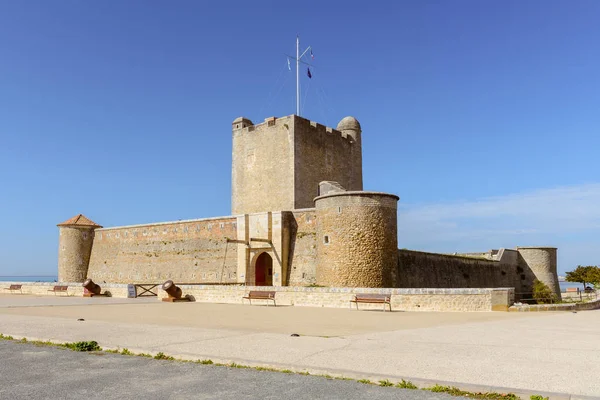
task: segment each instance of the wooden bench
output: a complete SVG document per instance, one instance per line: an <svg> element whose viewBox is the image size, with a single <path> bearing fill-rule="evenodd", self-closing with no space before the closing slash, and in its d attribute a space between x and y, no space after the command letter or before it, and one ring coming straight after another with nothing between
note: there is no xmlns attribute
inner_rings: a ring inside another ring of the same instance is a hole
<svg viewBox="0 0 600 400"><path fill-rule="evenodd" d="M19 291L23 294L22 289L22 285L20 284L11 284L10 287L6 288L4 288L4 290L8 290L12 292Z"/></svg>
<svg viewBox="0 0 600 400"><path fill-rule="evenodd" d="M383 294L355 294L354 300L350 300L351 303L355 303L358 311L358 303L372 303L383 304L383 311L385 312L386 306L385 308L386 303L389 307L389 310L392 311L391 304L391 296Z"/></svg>
<svg viewBox="0 0 600 400"><path fill-rule="evenodd" d="M251 301L252 299L267 300L272 300L275 306L276 306L275 297L276 292L274 291L250 291L247 295L242 298L244 299L248 299L251 305Z"/></svg>
<svg viewBox="0 0 600 400"><path fill-rule="evenodd" d="M54 286L53 289L49 289L48 291L53 292L56 296L56 293L65 293L68 297L68 286L64 286L58 285L59 286Z"/></svg>

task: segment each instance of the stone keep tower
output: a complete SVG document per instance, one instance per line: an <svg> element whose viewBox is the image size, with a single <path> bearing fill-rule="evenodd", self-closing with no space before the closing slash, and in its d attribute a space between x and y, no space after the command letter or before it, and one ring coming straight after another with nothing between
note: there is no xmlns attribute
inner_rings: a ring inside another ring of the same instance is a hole
<svg viewBox="0 0 600 400"><path fill-rule="evenodd" d="M234 120L232 127L233 138L232 159L232 215L271 211L282 211L314 207L314 199L318 194L318 186L321 181L336 181L349 190L358 191L363 190L362 165L361 129L359 122L353 117L346 117L339 123L336 130L294 115L280 118L267 118L264 123L256 125L249 120L241 117Z"/></svg>
<svg viewBox="0 0 600 400"><path fill-rule="evenodd" d="M102 227L81 214L80 214L58 225L59 229L58 282L83 282L87 277L88 268L94 236L94 230Z"/></svg>

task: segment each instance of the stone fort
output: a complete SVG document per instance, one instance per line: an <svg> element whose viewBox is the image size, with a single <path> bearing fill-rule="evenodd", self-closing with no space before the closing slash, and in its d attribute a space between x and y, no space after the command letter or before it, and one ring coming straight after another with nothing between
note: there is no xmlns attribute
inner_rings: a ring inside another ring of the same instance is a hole
<svg viewBox="0 0 600 400"><path fill-rule="evenodd" d="M271 117L259 124L241 117L234 120L232 126L232 216L104 228L80 214L58 225L59 229L58 278L60 282L83 282L87 277L99 282L120 283L161 283L168 279L185 284L236 284L252 286L310 286L380 288L480 288L513 287L516 293L530 293L535 278L545 283L560 296L557 273L557 249L552 247L521 247L458 255L450 255L398 249L397 230L397 204L399 197L393 194L363 190L362 167L362 128L354 117L344 117L334 129L294 115L280 118Z"/></svg>

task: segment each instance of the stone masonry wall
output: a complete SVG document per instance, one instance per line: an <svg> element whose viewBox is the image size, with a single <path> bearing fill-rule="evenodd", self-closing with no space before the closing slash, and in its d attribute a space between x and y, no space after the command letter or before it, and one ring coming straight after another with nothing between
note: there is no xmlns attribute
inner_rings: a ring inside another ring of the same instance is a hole
<svg viewBox="0 0 600 400"><path fill-rule="evenodd" d="M59 226L58 275L59 280L73 282L83 282L86 278L94 236L94 232L93 228L87 227Z"/></svg>
<svg viewBox="0 0 600 400"><path fill-rule="evenodd" d="M506 288L484 289L384 289L354 288L276 287L268 289L276 291L277 305L339 308L356 308L355 304L350 303L356 293L390 294L393 311L436 311L459 312L494 311L506 311L513 296L512 289ZM248 301L241 299L251 290L266 290L262 287L227 285L179 285L184 296L191 296L195 302L242 304L248 305ZM23 294L55 296L49 290L57 283L41 282L0 282L0 286L7 287L12 283L22 284ZM114 298L124 298L128 296L127 284L101 284L103 293L110 292ZM60 282L69 285L68 295L80 297L84 294L80 283ZM359 304L360 309L382 310L382 304ZM168 295L158 286L157 302ZM258 300L252 300L253 305L266 302ZM88 301L93 304L93 298Z"/></svg>
<svg viewBox="0 0 600 400"><path fill-rule="evenodd" d="M243 128L233 129L232 168L232 215L258 212L290 210L294 209L293 134L293 117L284 117L276 119L267 119L264 123Z"/></svg>
<svg viewBox="0 0 600 400"><path fill-rule="evenodd" d="M522 281L525 277L523 269L516 265L504 264L497 261L456 256L404 250L398 250L398 287L409 288L474 288L497 287L513 287L519 293Z"/></svg>
<svg viewBox="0 0 600 400"><path fill-rule="evenodd" d="M302 118L295 116L294 133L294 146L295 198L294 209L310 208L314 206L314 198L318 196L319 183L323 181L336 181L348 190L362 190L362 171L360 146L352 142L351 137L347 137L339 131ZM354 158L358 158L358 162L354 163Z"/></svg>
<svg viewBox="0 0 600 400"><path fill-rule="evenodd" d="M306 210L295 210L290 213L289 223L290 227L290 242L288 270L290 274L288 280L290 286L304 286L316 283L316 258L317 254L316 245L316 209L308 209Z"/></svg>
<svg viewBox="0 0 600 400"><path fill-rule="evenodd" d="M530 294L526 297L530 297L533 290L533 283L536 278L544 283L560 298L561 294L560 289L557 272L557 249L550 247L517 247L518 255L518 262L521 269L523 270L527 277L524 281L522 292Z"/></svg>
<svg viewBox="0 0 600 400"><path fill-rule="evenodd" d="M371 192L345 192L323 196L316 199L317 221L317 284L326 286L387 288L396 287L397 243L397 206L398 196Z"/></svg>
<svg viewBox="0 0 600 400"><path fill-rule="evenodd" d="M237 262L237 246L234 242L228 244L226 238L237 239L236 221L234 217L205 219L98 229L93 244L88 276L99 284L104 281L114 283L161 283L169 279L183 283L222 282L227 283L236 282Z"/></svg>

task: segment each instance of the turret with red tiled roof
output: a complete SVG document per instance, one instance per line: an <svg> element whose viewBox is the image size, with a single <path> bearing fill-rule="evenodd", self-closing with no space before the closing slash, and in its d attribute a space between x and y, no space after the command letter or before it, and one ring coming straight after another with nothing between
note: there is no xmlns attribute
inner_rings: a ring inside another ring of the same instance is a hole
<svg viewBox="0 0 600 400"><path fill-rule="evenodd" d="M57 225L58 226L86 226L99 228L103 227L86 217L82 214L79 214Z"/></svg>
<svg viewBox="0 0 600 400"><path fill-rule="evenodd" d="M59 228L59 246L58 269L58 280L61 282L82 282L86 279L94 236L95 229L103 227L81 214L79 214L57 225Z"/></svg>

